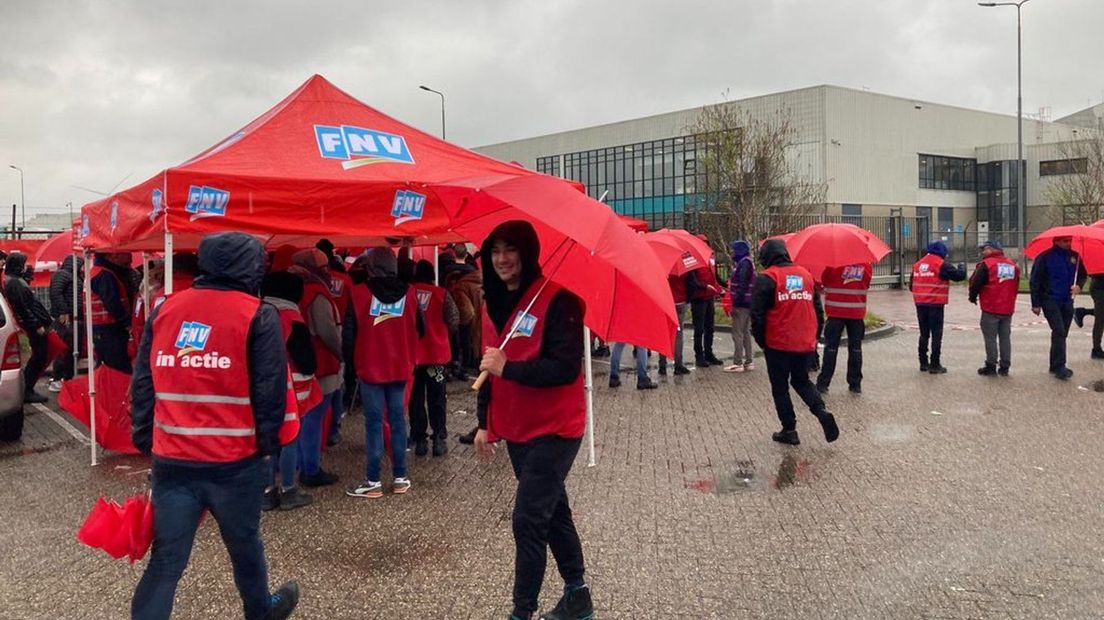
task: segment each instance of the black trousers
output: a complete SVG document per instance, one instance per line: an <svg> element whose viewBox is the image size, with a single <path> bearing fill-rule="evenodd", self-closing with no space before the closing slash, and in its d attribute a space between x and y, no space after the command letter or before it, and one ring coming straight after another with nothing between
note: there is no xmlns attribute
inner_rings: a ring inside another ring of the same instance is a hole
<svg viewBox="0 0 1104 620"><path fill-rule="evenodd" d="M127 347L130 335L126 325L121 324L93 326L93 346L96 361L104 364L112 368L128 374L132 373L131 361L128 352Z"/></svg>
<svg viewBox="0 0 1104 620"><path fill-rule="evenodd" d="M697 361L713 356L714 317L714 302L711 298L707 300L691 300L691 311L694 330L694 354Z"/></svg>
<svg viewBox="0 0 1104 620"><path fill-rule="evenodd" d="M825 324L824 330L825 346L821 371L817 379L817 386L829 388L835 370L842 333L846 330L848 341L848 351L847 382L850 387L861 387L862 377L862 343L865 333L865 324L863 319L848 319L829 317Z"/></svg>
<svg viewBox="0 0 1104 620"><path fill-rule="evenodd" d="M47 363L48 345L47 334L40 335L35 332L27 332L27 335L31 349L31 355L23 372L23 376L25 385L25 393L30 393L45 369Z"/></svg>
<svg viewBox="0 0 1104 620"><path fill-rule="evenodd" d="M1102 341L1104 337L1104 287L1094 287L1089 291L1093 302L1093 309L1094 321L1092 334L1093 350L1101 349Z"/></svg>
<svg viewBox="0 0 1104 620"><path fill-rule="evenodd" d="M783 430L796 430L796 417L789 390L791 386L814 415L819 416L825 409L823 401L808 375L808 367L809 353L797 353L765 348L764 352L773 400Z"/></svg>
<svg viewBox="0 0 1104 620"><path fill-rule="evenodd" d="M537 609L539 594L544 577L547 560L547 549L551 550L561 576L567 585L582 585L584 576L584 562L580 540L574 524L564 483L581 445L582 438L570 439L550 435L536 438L526 443L507 443L507 448L518 483L512 522L516 550L515 563L515 578L513 595L514 613L526 617Z"/></svg>
<svg viewBox="0 0 1104 620"><path fill-rule="evenodd" d="M1067 357L1066 350L1067 338L1073 318L1073 305L1072 300L1067 303L1060 303L1052 301L1044 301L1042 307L1044 315L1051 330L1051 342L1049 358L1049 369L1051 373L1066 367Z"/></svg>
<svg viewBox="0 0 1104 620"><path fill-rule="evenodd" d="M943 331L945 305L916 305L920 334L918 348L918 353L921 364L929 364L928 348L930 339L931 346L930 365L939 365L941 357L941 347Z"/></svg>
<svg viewBox="0 0 1104 620"><path fill-rule="evenodd" d="M447 401L445 384L444 367L433 365L420 365L415 367L409 408L410 424L410 440L415 441L427 440L427 427L432 426L434 440L443 440L447 438L446 419Z"/></svg>

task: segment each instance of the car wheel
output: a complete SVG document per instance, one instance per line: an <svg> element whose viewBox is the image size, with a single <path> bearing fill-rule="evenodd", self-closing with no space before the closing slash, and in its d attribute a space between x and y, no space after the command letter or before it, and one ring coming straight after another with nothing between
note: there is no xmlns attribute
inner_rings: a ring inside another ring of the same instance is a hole
<svg viewBox="0 0 1104 620"><path fill-rule="evenodd" d="M0 420L0 441L9 442L18 441L21 437L23 431L24 421L24 414L21 408L19 411Z"/></svg>

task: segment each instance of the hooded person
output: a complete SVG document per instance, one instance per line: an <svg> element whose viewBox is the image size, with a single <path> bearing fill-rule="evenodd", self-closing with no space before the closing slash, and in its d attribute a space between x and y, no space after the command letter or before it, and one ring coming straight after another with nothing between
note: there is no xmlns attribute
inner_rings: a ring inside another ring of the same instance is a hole
<svg viewBox="0 0 1104 620"><path fill-rule="evenodd" d="M1030 294L1033 313L1037 316L1042 314L1046 319L1051 331L1051 339L1049 355L1049 372L1058 379L1067 380L1073 376L1073 371L1067 367L1066 345L1069 329L1074 317L1074 299L1080 292L1087 278L1084 262L1076 251L1072 251L1072 237L1060 237L1053 240L1052 247L1039 254L1035 259L1030 274Z"/></svg>
<svg viewBox="0 0 1104 620"><path fill-rule="evenodd" d="M982 312L980 323L986 354L985 364L978 370L979 375L986 376L998 375L1005 376L1009 374L1011 351L1011 322L1018 294L1020 275L1019 266L1005 255L1001 244L996 239L990 239L981 244L982 260L976 264L975 269L969 280L968 298L971 303L979 304Z"/></svg>
<svg viewBox="0 0 1104 620"><path fill-rule="evenodd" d="M808 375L808 358L816 350L817 317L821 311L819 301L814 291L814 278L808 270L792 263L783 240L769 238L760 249L759 260L764 269L756 278L752 294L750 317L753 337L764 353L774 403L782 428L771 436L774 441L797 446L800 442L796 429L796 417L789 391L791 385L822 427L827 442L838 439L839 430L834 417L828 410Z"/></svg>
<svg viewBox="0 0 1104 620"><path fill-rule="evenodd" d="M741 372L754 370L751 329L750 331L750 311L752 295L756 274L754 260L751 256L751 246L746 240L733 240L730 245L733 267L728 284L729 294L731 301L732 336L734 347L733 364L724 368L724 372Z"/></svg>
<svg viewBox="0 0 1104 620"><path fill-rule="evenodd" d="M242 599L246 618L287 618L298 602L298 586L291 581L270 596L266 562L260 534L260 517L266 465L264 457L276 450L288 403L288 373L283 336L277 311L258 297L264 269L264 252L258 240L237 231L207 235L199 245L199 274L193 288L173 295L151 313L137 354L131 389L132 440L141 453L152 456L151 497L154 513L152 554L130 604L133 618L170 618L177 585L186 567L200 517L206 510L217 522L234 569L234 580Z"/></svg>
<svg viewBox="0 0 1104 620"><path fill-rule="evenodd" d="M72 379L75 375L72 347L74 329L79 335L84 315L84 296L80 294L84 276L83 270L84 262L82 257L75 255L67 255L63 261L61 267L51 276L49 288L50 313L53 318L53 328L66 344L67 348L55 359L52 371L53 379L49 387L51 392L61 391L62 381ZM77 304L75 313L73 308L74 286L77 293ZM73 270L74 262L77 266L77 277L75 281Z"/></svg>
<svg viewBox="0 0 1104 620"><path fill-rule="evenodd" d="M564 483L581 445L586 416L582 369L584 304L577 296L545 278L539 265L540 243L531 223L508 220L494 229L480 247L484 287L483 328L484 353L479 369L490 374L477 396L478 431L474 440L478 455L489 457L495 453L494 443L504 440L518 483L512 518L516 552L512 618L528 620L535 611L546 567L547 551L550 547L565 585L564 595L553 610L540 616L545 620L588 619L593 613L590 591L585 581L582 548L573 520ZM504 343L507 334L516 327L514 336Z"/></svg>
<svg viewBox="0 0 1104 620"><path fill-rule="evenodd" d="M31 357L23 370L24 390L24 403L42 403L48 401L45 396L35 391L35 386L47 364L48 346L48 332L51 328L52 318L48 310L37 298L25 279L27 255L20 252L13 252L8 258L4 266L5 275L3 292L19 324L27 335L31 348Z"/></svg>
<svg viewBox="0 0 1104 620"><path fill-rule="evenodd" d="M949 300L950 281L962 281L966 279L965 265L956 266L946 260L948 252L946 245L941 241L930 242L927 248L927 254L913 265L910 286L916 307L920 333L918 345L918 353L921 372L928 372L932 374L944 374L948 370L941 365L941 348L945 307ZM931 346L931 354L929 359L928 353L929 339Z"/></svg>
<svg viewBox="0 0 1104 620"><path fill-rule="evenodd" d="M433 265L424 259L416 263L412 287L417 297L420 311L424 319L425 329L418 342L410 403L410 440L413 444L415 456L425 456L429 450L427 428L433 427L433 456L442 456L448 452L446 419L447 405L445 386L446 381L445 370L451 359L450 337L455 335L459 321L459 313L452 297L446 289L437 286Z"/></svg>
<svg viewBox="0 0 1104 620"><path fill-rule="evenodd" d="M336 255L334 245L330 240L323 238L316 244L316 248L324 253L327 259L326 271L328 275L330 294L337 312L339 331L349 305L352 285L352 281L341 258ZM347 401L351 401L345 391L355 386L355 376L352 371L351 363L343 358L345 365L342 369L341 381L332 407L327 445L332 446L340 442L340 424L347 407Z"/></svg>
<svg viewBox="0 0 1104 620"><path fill-rule="evenodd" d="M89 275L91 294L91 304L89 308L89 319L92 323L94 353L97 361L127 374L131 374L131 362L128 346L135 294L131 282L133 270L128 267L132 256L128 253L114 254L96 253Z"/></svg>
<svg viewBox="0 0 1104 620"><path fill-rule="evenodd" d="M391 460L393 479L391 489L394 494L405 494L411 486L406 463L407 430L404 401L407 382L411 380L416 363L418 341L425 328L417 296L413 287L399 277L396 256L388 246L372 248L361 260L367 280L361 285L354 285L350 306L344 321L344 337L351 347L350 356L354 361L364 411L367 454L365 477L362 482L349 488L346 494L352 497L377 499L383 496L381 465L384 443L383 416L385 409L390 429Z"/></svg>

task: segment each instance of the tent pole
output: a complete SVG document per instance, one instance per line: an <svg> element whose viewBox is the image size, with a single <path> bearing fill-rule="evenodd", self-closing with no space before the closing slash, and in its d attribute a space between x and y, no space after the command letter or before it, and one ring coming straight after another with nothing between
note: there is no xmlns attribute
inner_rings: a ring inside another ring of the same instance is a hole
<svg viewBox="0 0 1104 620"><path fill-rule="evenodd" d="M435 277L437 278L438 284L442 282L440 277L439 264L439 245L435 244L433 254L433 265Z"/></svg>
<svg viewBox="0 0 1104 620"><path fill-rule="evenodd" d="M149 286L150 282L149 277L149 262L148 255L144 250L140 255L143 268L142 279L142 311L144 316L148 317L150 311L149 307L150 299Z"/></svg>
<svg viewBox="0 0 1104 620"><path fill-rule="evenodd" d="M76 252L71 250L72 260L72 302L70 318L72 341L73 369L75 378L79 370L79 357L80 359L79 344L80 332L79 328L81 315L78 311L79 307L79 298L80 292L77 287L79 273L77 261L78 256Z"/></svg>
<svg viewBox="0 0 1104 620"><path fill-rule="evenodd" d="M163 293L166 297L174 292L173 289L173 242L172 233L166 230L164 234L164 270L163 281L164 279ZM147 317L150 312L147 305Z"/></svg>
<svg viewBox="0 0 1104 620"><path fill-rule="evenodd" d="M89 361L88 368L88 377L90 408L90 415L89 424L90 428L91 466L97 466L96 410L95 363L94 356L92 320L85 320L86 343ZM91 278L86 277L84 283L85 305L86 312L92 308L91 294ZM90 256L86 250L85 255L85 262L89 264Z"/></svg>
<svg viewBox="0 0 1104 620"><path fill-rule="evenodd" d="M584 326L584 386L586 398L586 429L588 453L587 467L592 467L596 465L594 434L593 387L591 344L591 332L589 327Z"/></svg>

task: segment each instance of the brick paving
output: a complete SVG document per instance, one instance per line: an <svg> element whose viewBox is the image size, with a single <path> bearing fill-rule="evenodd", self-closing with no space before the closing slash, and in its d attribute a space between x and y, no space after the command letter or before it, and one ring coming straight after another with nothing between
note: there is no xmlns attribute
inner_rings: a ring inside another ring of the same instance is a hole
<svg viewBox="0 0 1104 620"><path fill-rule="evenodd" d="M568 481L600 618L1090 618L1104 616L1104 490L1099 446L1104 435L1101 394L1078 387L1104 376L1104 365L1089 359L1089 331L1074 329L1069 345L1075 381L1060 383L1045 373L1048 333L1037 325L1015 329L1012 378L979 378L974 371L982 358L980 333L949 330L943 347L948 376L921 375L915 368L915 333L907 331L867 344L864 395L856 398L835 386L827 401L841 423L841 440L826 445L811 417L799 411L800 447L782 447L768 440L776 425L764 370L732 376L711 368L664 380L659 390L638 393L631 378L616 391L596 377L598 467L587 468L582 454ZM509 517L514 486L505 453L486 465L453 441L448 457L413 459L411 494L374 501L348 499L338 487L317 492L315 505L292 513L265 514L263 525L272 583L296 577L305 591L298 618L505 618L509 610L512 551ZM143 565L114 561L77 543L72 535L99 493L121 497L144 488L144 460L113 456L93 470L87 466L87 450L60 431L51 450L0 454L0 477L6 481L0 527L0 618L124 618ZM236 618L240 608L215 524L204 524L177 599L177 618ZM324 458L350 483L363 470L362 416L353 416L344 430L345 441ZM458 384L452 384L449 406L454 437L471 427L475 399ZM906 293L874 293L873 310L888 319L908 322L910 306ZM966 327L976 322L976 309L957 297L948 312L949 323ZM541 603L553 605L560 586L551 569ZM724 334L717 337L718 353L730 345Z"/></svg>

